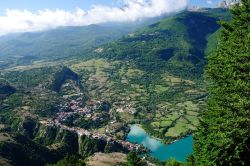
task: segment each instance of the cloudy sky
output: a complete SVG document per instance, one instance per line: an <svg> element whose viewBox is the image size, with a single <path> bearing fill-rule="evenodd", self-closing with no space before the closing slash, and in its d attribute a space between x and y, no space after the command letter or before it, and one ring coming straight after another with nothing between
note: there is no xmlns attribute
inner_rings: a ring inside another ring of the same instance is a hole
<svg viewBox="0 0 250 166"><path fill-rule="evenodd" d="M218 0L0 0L0 36L3 35L15 32L31 32L45 30L62 26L79 26L109 22L117 22L134 21L143 18L147 18L159 16L165 14L179 11L184 9L188 6L214 7L218 4Z"/></svg>

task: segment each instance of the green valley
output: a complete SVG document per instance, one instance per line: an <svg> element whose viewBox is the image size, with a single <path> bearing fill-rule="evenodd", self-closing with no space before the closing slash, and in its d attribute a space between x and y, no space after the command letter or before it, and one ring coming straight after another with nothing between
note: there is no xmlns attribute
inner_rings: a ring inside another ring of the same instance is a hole
<svg viewBox="0 0 250 166"><path fill-rule="evenodd" d="M197 10L186 10L163 18L158 21L146 26L116 26L112 28L104 26L94 25L83 27L70 27L56 29L44 32L17 34L7 37L0 37L0 95L0 164L11 165L62 165L68 162L75 163L79 165L90 165L110 163L110 165L122 164L127 165L133 158L134 162L161 165L165 163L147 156L141 161L132 152L142 154L149 151L144 146L129 142L127 138L131 125L138 124L151 136L166 144L170 143L193 134L199 127L202 116L207 108L207 101L209 97L207 86L204 76L204 69L208 62L207 58L218 46L221 29L218 20L228 21L232 18L227 8L202 8ZM122 159L110 161L117 156Z"/></svg>

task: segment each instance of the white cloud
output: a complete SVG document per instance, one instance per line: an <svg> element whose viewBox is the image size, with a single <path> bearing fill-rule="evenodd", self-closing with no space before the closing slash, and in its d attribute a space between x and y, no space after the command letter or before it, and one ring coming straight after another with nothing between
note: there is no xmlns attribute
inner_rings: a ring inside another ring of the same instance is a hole
<svg viewBox="0 0 250 166"><path fill-rule="evenodd" d="M118 22L135 21L142 18L153 17L159 16L163 14L175 12L181 10L185 8L187 4L187 0L122 0L124 7L120 8L116 7L102 6L100 5L94 6L89 10L86 11L78 8L74 11L67 11L58 9L56 10L47 10L49 9L41 10L36 12L32 12L27 10L13 10L7 9L5 15L0 17L0 35L3 35L16 32L29 32L40 31L58 27L63 26L81 26L109 22Z"/></svg>
<svg viewBox="0 0 250 166"><path fill-rule="evenodd" d="M207 0L208 5L209 4L213 4L213 1L211 0Z"/></svg>

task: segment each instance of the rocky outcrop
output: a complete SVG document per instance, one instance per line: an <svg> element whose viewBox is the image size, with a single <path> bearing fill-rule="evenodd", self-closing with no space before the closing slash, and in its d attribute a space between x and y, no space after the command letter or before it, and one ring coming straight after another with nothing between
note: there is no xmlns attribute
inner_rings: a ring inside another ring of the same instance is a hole
<svg viewBox="0 0 250 166"><path fill-rule="evenodd" d="M34 163L39 166L40 165L35 163L41 158L41 165L45 163L52 163L57 161L62 158L67 154L78 154L82 156L87 157L92 155L97 152L107 153L116 152L129 153L129 146L125 146L120 142L116 140L108 139L104 139L107 137L98 137L93 133L90 135L85 135L77 130L73 128L53 124L44 123L40 122L35 118L28 116L24 118L21 118L16 127L9 130L14 133L15 131L22 134L13 134L13 136L8 136L11 134L7 132L8 138L6 139L11 141L5 141L4 144L0 143L0 156L6 159L19 164L19 165L23 165L26 163L30 164ZM22 153L21 157L18 156L19 153ZM49 158L47 154L51 156ZM30 155L33 158L29 158Z"/></svg>
<svg viewBox="0 0 250 166"><path fill-rule="evenodd" d="M78 146L79 148L78 141L78 136L76 133L53 126L40 125L40 127L34 139L34 141L42 145L46 146L51 149L53 149L59 152L62 156L68 153L69 154L74 154L78 153Z"/></svg>
<svg viewBox="0 0 250 166"><path fill-rule="evenodd" d="M38 143L58 151L62 154L70 153L71 154L79 154L86 157L91 155L95 153L96 152L119 152L128 153L129 151L128 149L117 142L113 141L108 141L104 139L102 139L91 137L77 133L76 131L70 130L65 129L58 126L41 124L34 140Z"/></svg>
<svg viewBox="0 0 250 166"><path fill-rule="evenodd" d="M115 142L108 142L105 140L92 138L82 135L84 136L80 136L79 149L80 156L81 155L86 157L91 155L97 152L103 152L107 153L114 152L122 152L127 153L129 152L128 149L125 148L119 144Z"/></svg>
<svg viewBox="0 0 250 166"><path fill-rule="evenodd" d="M54 91L59 92L61 88L61 87L67 80L71 80L76 81L79 85L79 78L77 74L72 71L72 70L67 67L63 67L62 69L55 74L53 81L51 85L51 89Z"/></svg>
<svg viewBox="0 0 250 166"><path fill-rule="evenodd" d="M224 8L230 8L235 5L241 3L241 0L223 0L219 3L219 7Z"/></svg>

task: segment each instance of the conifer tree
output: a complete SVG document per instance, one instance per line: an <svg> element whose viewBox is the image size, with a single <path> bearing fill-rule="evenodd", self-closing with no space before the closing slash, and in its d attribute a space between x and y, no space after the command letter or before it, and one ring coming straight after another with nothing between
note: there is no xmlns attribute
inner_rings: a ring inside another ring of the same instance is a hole
<svg viewBox="0 0 250 166"><path fill-rule="evenodd" d="M250 0L242 0L241 3L231 9L232 15L232 20L228 22L219 22L222 26L222 30L217 50L208 58L208 65L206 69L206 76L208 84L208 89L209 95L207 109L204 113L201 123L195 138L194 151L196 165L250 165Z"/></svg>

